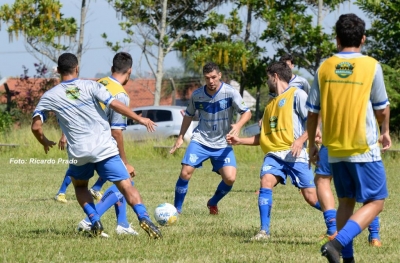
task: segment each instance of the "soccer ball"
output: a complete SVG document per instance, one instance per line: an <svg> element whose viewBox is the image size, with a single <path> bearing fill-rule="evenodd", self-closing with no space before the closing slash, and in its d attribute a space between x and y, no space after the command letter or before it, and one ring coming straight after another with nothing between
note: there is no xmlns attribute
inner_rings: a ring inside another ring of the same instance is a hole
<svg viewBox="0 0 400 263"><path fill-rule="evenodd" d="M171 204L167 203L164 203L157 206L154 213L155 220L162 226L168 226L172 225L176 223L178 219L178 212L176 208Z"/></svg>

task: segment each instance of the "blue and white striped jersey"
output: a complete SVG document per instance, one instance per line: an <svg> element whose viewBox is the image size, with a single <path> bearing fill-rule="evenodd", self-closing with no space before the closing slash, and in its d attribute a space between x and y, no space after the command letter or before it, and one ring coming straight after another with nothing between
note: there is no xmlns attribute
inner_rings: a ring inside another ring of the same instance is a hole
<svg viewBox="0 0 400 263"><path fill-rule="evenodd" d="M309 94L311 88L309 82L304 78L300 76L296 75L294 75L294 77L290 80L289 85L290 86L298 87L299 88L303 90L308 94Z"/></svg>

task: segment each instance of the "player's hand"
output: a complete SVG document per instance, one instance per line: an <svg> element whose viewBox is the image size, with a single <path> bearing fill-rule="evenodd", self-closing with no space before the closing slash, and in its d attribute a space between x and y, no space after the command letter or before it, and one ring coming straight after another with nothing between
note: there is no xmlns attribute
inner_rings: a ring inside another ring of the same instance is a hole
<svg viewBox="0 0 400 263"><path fill-rule="evenodd" d="M138 122L141 124L145 126L146 126L148 132L154 132L157 125L152 121L148 118L141 117L140 121Z"/></svg>
<svg viewBox="0 0 400 263"><path fill-rule="evenodd" d="M230 134L234 136L238 136L240 132L241 126L237 124L231 124L231 128L232 127L229 133Z"/></svg>
<svg viewBox="0 0 400 263"><path fill-rule="evenodd" d="M171 154L172 154L179 148L180 148L183 143L183 138L180 136L179 136L176 141L173 147L171 148L170 153Z"/></svg>
<svg viewBox="0 0 400 263"><path fill-rule="evenodd" d="M382 146L382 150L381 148L382 153L383 153L391 147L391 139L389 133L384 133L386 134L382 134L379 138L379 142Z"/></svg>
<svg viewBox="0 0 400 263"><path fill-rule="evenodd" d="M315 139L315 143L319 145L322 144L322 134L320 129L318 127L316 132Z"/></svg>
<svg viewBox="0 0 400 263"><path fill-rule="evenodd" d="M227 143L230 145L236 145L240 144L240 138L237 136L231 134L227 134L226 139Z"/></svg>
<svg viewBox="0 0 400 263"><path fill-rule="evenodd" d="M315 144L311 144L309 147L309 168L311 168L311 164L317 165L317 163L319 160L319 152L318 148Z"/></svg>
<svg viewBox="0 0 400 263"><path fill-rule="evenodd" d="M297 158L298 157L299 157L303 148L303 143L302 141L297 139L297 140L294 141L291 146L291 152L293 156Z"/></svg>
<svg viewBox="0 0 400 263"><path fill-rule="evenodd" d="M65 135L63 134L58 143L58 147L60 150L64 150L67 144L67 140Z"/></svg>
<svg viewBox="0 0 400 263"><path fill-rule="evenodd" d="M56 146L56 142L48 140L49 139L45 138L44 139L43 145L45 153L47 154L51 147L52 148L55 144Z"/></svg>
<svg viewBox="0 0 400 263"><path fill-rule="evenodd" d="M133 166L127 163L125 165L128 172L132 178L136 176L136 174L135 170Z"/></svg>

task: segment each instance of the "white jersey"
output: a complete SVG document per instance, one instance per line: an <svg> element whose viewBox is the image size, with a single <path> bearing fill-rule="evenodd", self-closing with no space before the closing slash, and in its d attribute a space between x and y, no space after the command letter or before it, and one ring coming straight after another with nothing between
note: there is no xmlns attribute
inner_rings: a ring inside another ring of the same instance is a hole
<svg viewBox="0 0 400 263"><path fill-rule="evenodd" d="M56 115L60 126L68 141L68 155L70 160L76 160L75 165L80 166L89 163L94 163L119 154L115 140L111 137L111 130L105 113L100 105L99 101L103 103L108 107L114 99L104 86L94 81L88 80L73 79L73 80L62 82L45 93L41 98L32 116L41 116L42 123L46 120L46 112L53 111Z"/></svg>
<svg viewBox="0 0 400 263"><path fill-rule="evenodd" d="M206 86L201 87L193 92L186 110L186 116L194 116L197 109L199 112L199 125L194 129L192 139L205 146L216 149L225 148L229 146L226 141L226 136L232 128L231 126L235 112L242 114L249 110L238 91L228 84L222 82L219 90L211 97L206 91Z"/></svg>
<svg viewBox="0 0 400 263"><path fill-rule="evenodd" d="M293 86L299 88L303 90L308 94L309 94L310 88L311 90L309 82L304 78L300 76L296 75L294 75L294 77L290 80L289 85L289 86Z"/></svg>

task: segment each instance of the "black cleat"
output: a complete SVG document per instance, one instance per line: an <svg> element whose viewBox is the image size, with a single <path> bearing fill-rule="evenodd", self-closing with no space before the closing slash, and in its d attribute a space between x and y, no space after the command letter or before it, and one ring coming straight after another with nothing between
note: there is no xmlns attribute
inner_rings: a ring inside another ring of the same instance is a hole
<svg viewBox="0 0 400 263"><path fill-rule="evenodd" d="M336 249L331 243L331 241L322 246L321 249L322 256L326 257L327 258L329 263L340 263L340 251L336 250Z"/></svg>
<svg viewBox="0 0 400 263"><path fill-rule="evenodd" d="M154 239L158 239L162 238L162 236L161 232L158 227L154 225L151 221L145 218L144 218L140 220L140 224L141 228L147 232L150 237Z"/></svg>
<svg viewBox="0 0 400 263"><path fill-rule="evenodd" d="M343 263L355 263L354 257L350 258L343 258Z"/></svg>
<svg viewBox="0 0 400 263"><path fill-rule="evenodd" d="M101 236L103 231L103 227L101 222L99 221L101 220L97 221L93 224L92 223L91 230L92 236L97 237L97 236Z"/></svg>

